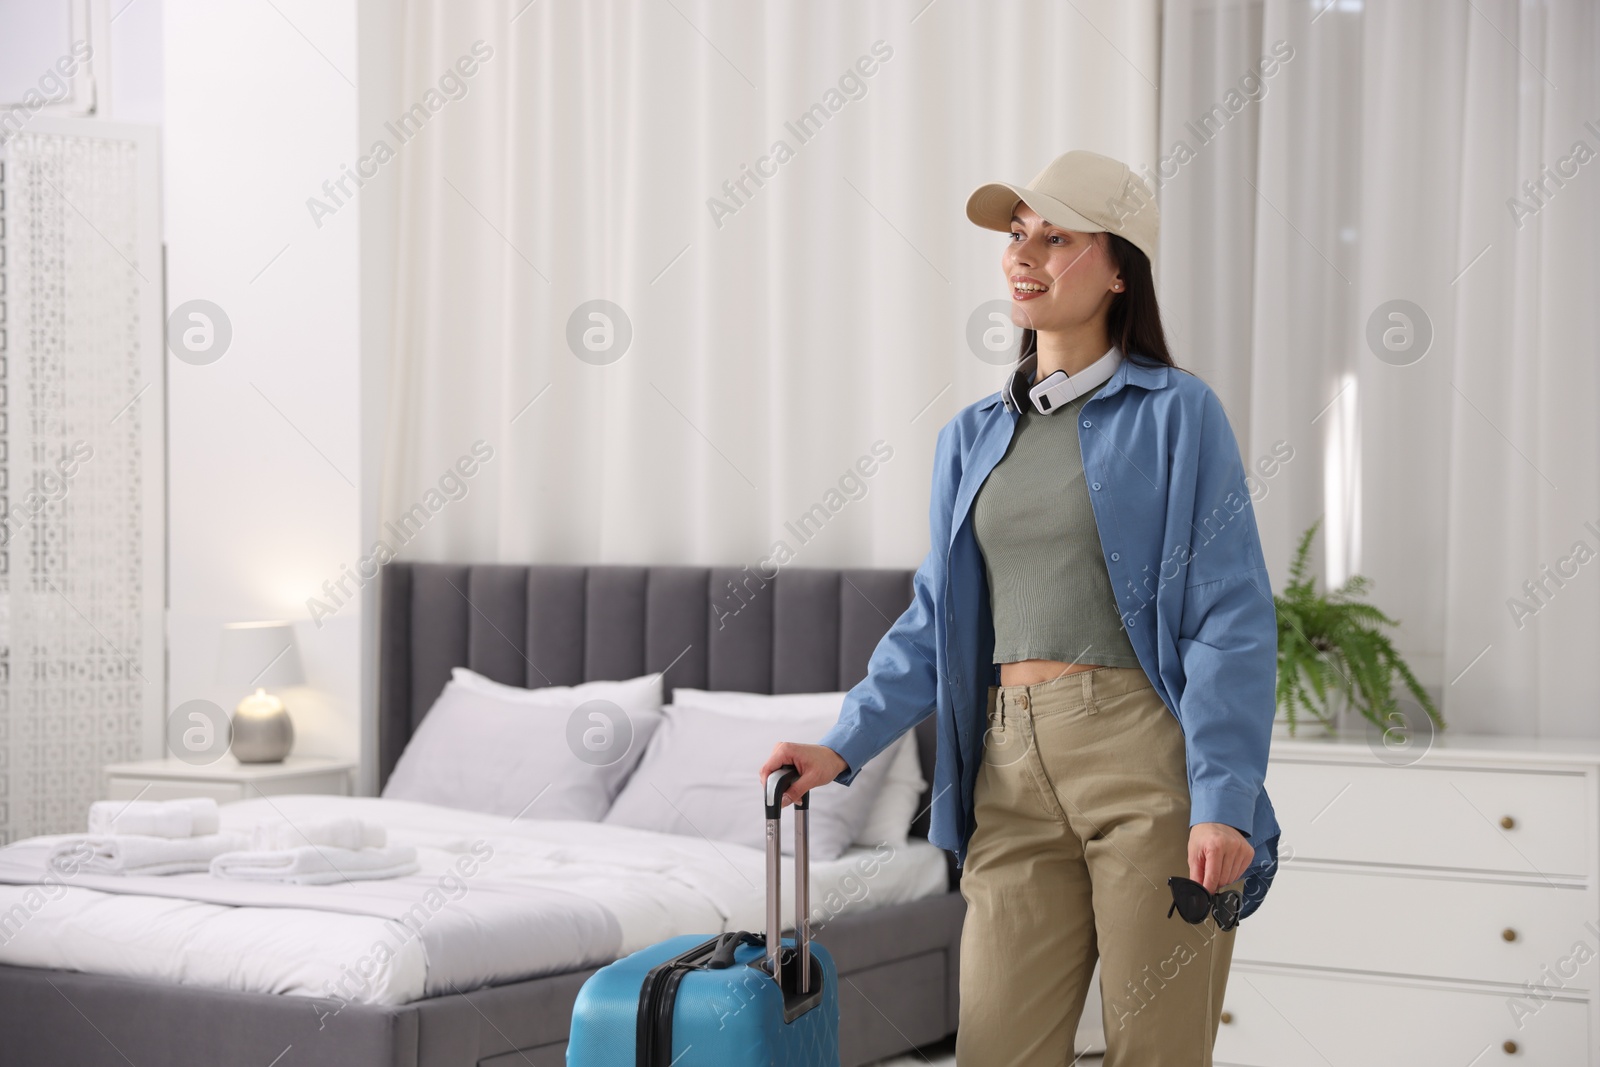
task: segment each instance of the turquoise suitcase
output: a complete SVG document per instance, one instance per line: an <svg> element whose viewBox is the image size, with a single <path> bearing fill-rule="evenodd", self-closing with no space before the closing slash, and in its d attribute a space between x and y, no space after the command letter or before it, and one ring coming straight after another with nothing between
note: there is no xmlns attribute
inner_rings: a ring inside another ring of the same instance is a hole
<svg viewBox="0 0 1600 1067"><path fill-rule="evenodd" d="M782 793L799 775L791 765L770 773L766 782L767 936L740 931L711 935L691 934L671 938L633 953L600 969L583 984L574 1007L567 1051L567 1067L837 1067L839 1063L837 971L827 948L810 941L807 830L809 793L795 805L796 936L773 941L772 934L781 930L779 825Z"/></svg>

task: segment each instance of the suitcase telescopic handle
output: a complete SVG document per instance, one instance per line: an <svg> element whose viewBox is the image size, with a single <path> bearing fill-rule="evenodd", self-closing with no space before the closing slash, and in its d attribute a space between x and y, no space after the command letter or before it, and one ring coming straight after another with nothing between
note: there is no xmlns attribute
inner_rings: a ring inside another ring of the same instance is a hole
<svg viewBox="0 0 1600 1067"><path fill-rule="evenodd" d="M781 958L781 865L780 820L783 796L788 787L802 776L794 765L783 765L770 772L765 780L767 887L766 956L771 974L782 989ZM795 804L795 928L799 971L797 988L801 994L809 992L810 961L808 830L809 790Z"/></svg>

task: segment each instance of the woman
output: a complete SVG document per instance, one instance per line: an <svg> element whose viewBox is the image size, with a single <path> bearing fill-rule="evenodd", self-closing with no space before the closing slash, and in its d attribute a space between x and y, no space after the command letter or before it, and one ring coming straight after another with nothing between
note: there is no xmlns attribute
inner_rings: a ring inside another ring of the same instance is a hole
<svg viewBox="0 0 1600 1067"><path fill-rule="evenodd" d="M1011 234L1000 261L1023 337L1020 362L999 393L966 407L939 432L930 515L932 549L913 580L914 600L875 648L866 678L848 693L839 721L817 744L779 743L760 772L791 763L802 773L783 801L832 781L849 785L859 767L936 709L939 735L930 841L956 852L964 901L957 1060L964 1065L1068 1064L1092 969L1099 958L1108 1067L1210 1064L1237 922L1262 902L1275 870L1279 829L1263 784L1275 705L1276 619L1239 447L1215 393L1168 356L1152 280L1159 214L1147 187L1117 160L1078 150L1059 157L1027 187L994 182L973 192L966 209L974 224Z"/></svg>

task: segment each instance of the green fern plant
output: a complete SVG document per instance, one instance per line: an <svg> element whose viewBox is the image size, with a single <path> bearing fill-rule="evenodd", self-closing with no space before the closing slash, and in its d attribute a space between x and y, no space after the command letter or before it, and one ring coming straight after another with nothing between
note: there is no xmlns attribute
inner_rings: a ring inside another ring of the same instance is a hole
<svg viewBox="0 0 1600 1067"><path fill-rule="evenodd" d="M1274 595L1278 628L1277 704L1286 714L1291 737L1297 728L1297 710L1303 710L1332 733L1334 716L1328 708L1328 696L1335 691L1384 732L1403 724L1393 693L1396 673L1439 728L1445 724L1434 704L1380 627L1399 625L1374 605L1352 599L1366 592L1370 583L1363 575L1352 576L1338 589L1320 595L1306 565L1310 544L1322 519L1318 519L1302 536L1290 569L1291 579L1280 595Z"/></svg>

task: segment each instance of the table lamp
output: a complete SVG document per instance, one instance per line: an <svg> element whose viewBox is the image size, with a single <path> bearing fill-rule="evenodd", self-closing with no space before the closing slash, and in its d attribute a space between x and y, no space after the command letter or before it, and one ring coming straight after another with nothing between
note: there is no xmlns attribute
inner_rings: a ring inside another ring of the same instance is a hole
<svg viewBox="0 0 1600 1067"><path fill-rule="evenodd" d="M231 752L242 763L282 762L293 746L293 726L283 702L266 690L304 684L305 680L290 621L262 621L224 624L215 680L227 686L249 685L255 691L241 700L231 714Z"/></svg>

